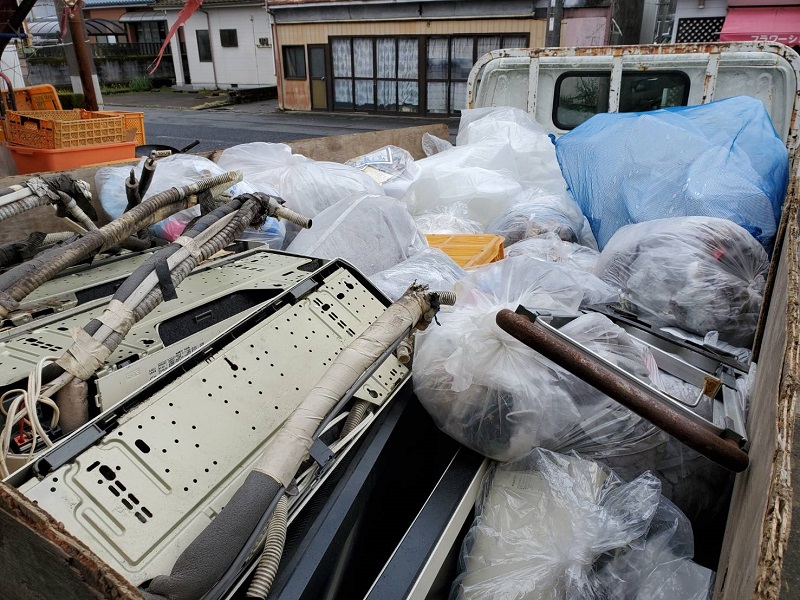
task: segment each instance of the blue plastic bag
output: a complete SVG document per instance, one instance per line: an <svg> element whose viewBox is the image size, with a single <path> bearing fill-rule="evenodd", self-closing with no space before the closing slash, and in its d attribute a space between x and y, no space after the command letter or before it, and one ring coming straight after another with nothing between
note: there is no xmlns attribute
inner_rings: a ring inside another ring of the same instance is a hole
<svg viewBox="0 0 800 600"><path fill-rule="evenodd" d="M556 143L557 157L570 191L588 219L601 250L616 231L625 225L663 218L685 216L711 216L731 220L750 232L769 252L774 241L788 180L788 157L786 148L776 133L761 100L742 96L693 107L677 107L642 113L616 113L598 114L560 138Z"/></svg>

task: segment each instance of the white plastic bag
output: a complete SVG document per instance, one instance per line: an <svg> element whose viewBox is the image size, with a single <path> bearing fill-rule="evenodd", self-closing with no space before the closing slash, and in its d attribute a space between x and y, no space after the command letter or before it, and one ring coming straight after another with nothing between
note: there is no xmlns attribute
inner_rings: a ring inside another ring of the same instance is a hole
<svg viewBox="0 0 800 600"><path fill-rule="evenodd" d="M500 140L479 144L452 148L416 162L422 171L403 198L413 215L418 215L435 211L448 205L459 203L466 205L469 211L467 217L485 226L509 205L511 199L522 191L513 151L507 141Z"/></svg>
<svg viewBox="0 0 800 600"><path fill-rule="evenodd" d="M423 134L421 143L423 151L427 157L449 149L453 147L453 144L447 140L438 137L426 132Z"/></svg>
<svg viewBox="0 0 800 600"><path fill-rule="evenodd" d="M371 276L370 280L385 294L394 302L414 283L427 284L432 291L452 291L456 282L465 276L466 272L453 261L449 256L439 249L428 247L400 263Z"/></svg>
<svg viewBox="0 0 800 600"><path fill-rule="evenodd" d="M459 575L452 587L451 598L459 600L493 600L497 598L524 598L528 600L667 599L699 600L709 593L712 572L692 564L692 530L685 517L660 495L659 481L648 472L627 484L602 465L574 454L566 455L535 448L530 454L511 464L494 466L486 476L476 510L476 518L462 545ZM671 595L659 593L660 586Z"/></svg>
<svg viewBox="0 0 800 600"><path fill-rule="evenodd" d="M623 300L632 305L646 318L659 325L674 326L703 336L710 331L718 331L720 339L736 346L745 347L751 345L763 297L766 275L769 264L766 252L748 232L730 221L708 217L680 217L624 226L609 241L600 256L595 273L607 282L621 289Z"/></svg>
<svg viewBox="0 0 800 600"><path fill-rule="evenodd" d="M422 234L479 234L485 232L484 226L480 223L469 218L469 209L464 202L456 202L416 216L415 221Z"/></svg>
<svg viewBox="0 0 800 600"><path fill-rule="evenodd" d="M355 168L369 176L381 186L383 194L399 199L403 197L410 186L419 175L420 170L409 152L396 146L389 145L347 161L346 164Z"/></svg>
<svg viewBox="0 0 800 600"><path fill-rule="evenodd" d="M427 244L417 229L412 218L403 204L396 199L380 195L367 195L348 201L340 202L316 215L312 229L302 230L286 250L293 253L331 259L342 258L351 263L365 275L369 276L398 264L426 248Z"/></svg>
<svg viewBox="0 0 800 600"><path fill-rule="evenodd" d="M487 232L504 236L506 248L525 238L552 232L564 241L577 243L597 250L597 245L588 222L577 205L566 192L558 193L550 193L538 188L532 188L524 191L515 197L508 208L496 216L487 228Z"/></svg>
<svg viewBox="0 0 800 600"><path fill-rule="evenodd" d="M223 150L216 161L219 166L227 171L238 170L243 171L245 179L257 179L268 171L278 168L299 160L308 160L298 155L293 155L290 147L286 144L258 142L237 145Z"/></svg>
<svg viewBox="0 0 800 600"><path fill-rule="evenodd" d="M573 266L588 273L592 273L596 266L599 256L599 252L591 248L563 240L556 234L552 232L520 240L505 251L506 258L518 256L527 256L548 262L562 263Z"/></svg>
<svg viewBox="0 0 800 600"><path fill-rule="evenodd" d="M580 272L558 265L520 257L505 260L476 270L456 284L457 302L453 309L438 313L439 326L432 326L416 335L413 381L415 393L438 426L450 436L469 447L496 460L514 460L537 446L555 449L572 448L602 458L614 455L636 456L664 443L665 436L621 405L589 386L501 330L494 321L500 308L514 309L520 304L531 310L545 310L558 314L575 314L585 298ZM637 376L647 379L652 358L647 350L634 343L626 333L603 316L595 313L580 316L561 328L564 333Z"/></svg>
<svg viewBox="0 0 800 600"><path fill-rule="evenodd" d="M215 163L203 157L187 154L177 154L158 160L149 188L143 200L172 187L180 187L204 178L223 174L227 171ZM127 205L127 199L125 189L125 179L129 177L131 167L103 167L96 172L95 180L101 204L108 216L114 219L122 215ZM158 237L171 241L177 239L190 221L200 215L200 206L194 206L171 216L152 226L151 231ZM251 186L243 181L229 188L228 193L234 196L255 191ZM144 157L134 169L137 180L140 179L145 159Z"/></svg>
<svg viewBox="0 0 800 600"><path fill-rule="evenodd" d="M547 130L533 119L527 112L510 107L463 109L457 139L457 145L480 145L493 141L502 140L509 144L513 151L521 182L526 186L535 186L553 193L562 193L567 187L557 160L555 146Z"/></svg>

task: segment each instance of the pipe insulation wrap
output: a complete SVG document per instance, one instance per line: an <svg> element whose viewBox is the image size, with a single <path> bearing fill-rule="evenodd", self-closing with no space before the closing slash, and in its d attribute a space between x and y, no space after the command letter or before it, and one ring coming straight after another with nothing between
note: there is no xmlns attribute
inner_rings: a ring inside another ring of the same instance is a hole
<svg viewBox="0 0 800 600"><path fill-rule="evenodd" d="M421 287L413 286L397 302L388 307L381 316L337 356L321 379L268 442L254 469L269 476L288 488L300 464L306 459L313 441L312 437L318 426L358 378L402 335L417 324L430 309L427 293Z"/></svg>
<svg viewBox="0 0 800 600"><path fill-rule="evenodd" d="M32 191L28 196L16 201L0 206L0 222L24 213L37 207L50 205L53 201L48 197L33 196Z"/></svg>

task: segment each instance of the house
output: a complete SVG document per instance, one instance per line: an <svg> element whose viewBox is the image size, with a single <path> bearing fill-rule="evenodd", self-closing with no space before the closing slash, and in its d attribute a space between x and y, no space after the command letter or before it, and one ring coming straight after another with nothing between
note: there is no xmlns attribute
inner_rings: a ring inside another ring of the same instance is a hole
<svg viewBox="0 0 800 600"><path fill-rule="evenodd" d="M280 107L291 110L329 110L424 115L455 115L466 105L466 81L472 66L479 56L494 49L544 46L549 0L521 1L462 0L457 2L440 0L364 0L357 2L326 0L266 0L272 18L280 77L278 87ZM561 26L561 46L602 45L608 43L638 43L643 0L565 0Z"/></svg>
<svg viewBox="0 0 800 600"><path fill-rule="evenodd" d="M177 32L170 42L173 57L181 56L181 60L174 60L176 85L183 89L248 88L275 85L276 79L270 28L268 17L263 0L205 0L202 5ZM153 12L165 11L168 29L174 24L183 5L184 0L157 0L152 5Z"/></svg>

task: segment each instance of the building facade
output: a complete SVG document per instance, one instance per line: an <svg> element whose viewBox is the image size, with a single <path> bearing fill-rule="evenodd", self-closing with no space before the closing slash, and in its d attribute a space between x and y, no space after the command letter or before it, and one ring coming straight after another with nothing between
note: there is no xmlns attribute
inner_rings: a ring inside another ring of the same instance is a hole
<svg viewBox="0 0 800 600"><path fill-rule="evenodd" d="M176 86L186 89L219 89L260 87L277 84L269 19L263 3L231 0L205 0L200 9L193 14L170 42L175 68ZM184 0L159 0L152 5L153 10L165 10L167 31L174 24Z"/></svg>
<svg viewBox="0 0 800 600"><path fill-rule="evenodd" d="M547 23L547 1L536 2L463 0L459 2L437 0L405 1L368 0L361 2L326 0L267 0L272 18L279 76L278 92L281 107L290 110L324 110L426 115L455 115L466 105L466 82L472 66L480 56L494 49L544 46ZM636 43L641 25L641 2L633 0L622 10L611 0L567 0L561 23L561 46L603 45L629 34L628 43ZM634 4L640 9L631 11Z"/></svg>

